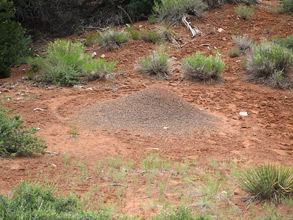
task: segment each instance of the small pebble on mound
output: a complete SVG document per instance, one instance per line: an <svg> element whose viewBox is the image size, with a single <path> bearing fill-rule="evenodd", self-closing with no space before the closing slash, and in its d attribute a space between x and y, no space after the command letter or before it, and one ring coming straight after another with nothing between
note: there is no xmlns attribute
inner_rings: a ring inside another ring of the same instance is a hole
<svg viewBox="0 0 293 220"><path fill-rule="evenodd" d="M189 132L200 129L207 129L213 127L213 122L217 121L216 117L211 116L196 108L173 92L169 89L156 87L150 87L148 88L133 94L120 98L96 104L81 112L79 117L82 123L88 126L95 128L122 130L128 130L134 132L152 133L167 132L178 134Z"/></svg>

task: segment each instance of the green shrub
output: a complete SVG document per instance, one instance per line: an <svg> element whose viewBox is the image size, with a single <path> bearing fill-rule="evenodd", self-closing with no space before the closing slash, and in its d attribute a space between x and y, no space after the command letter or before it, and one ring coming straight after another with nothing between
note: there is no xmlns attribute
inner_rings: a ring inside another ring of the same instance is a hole
<svg viewBox="0 0 293 220"><path fill-rule="evenodd" d="M242 54L241 53L238 47L234 48L231 49L231 51L230 49L228 53L229 57L234 58L234 57L238 57Z"/></svg>
<svg viewBox="0 0 293 220"><path fill-rule="evenodd" d="M35 133L39 130L32 127L23 129L23 121L19 115L10 116L8 115L9 111L0 106L0 154L4 155L15 156L27 156L35 154L43 154L45 153L44 149L48 148L47 147L42 139L39 139L36 137L30 135Z"/></svg>
<svg viewBox="0 0 293 220"><path fill-rule="evenodd" d="M10 77L11 73L10 67L18 63L20 58L24 56L28 55L29 51L28 50L28 44L30 43L30 39L25 36L25 30L21 27L20 23L18 23L13 20L15 12L12 1L1 0L0 5L0 78L5 78Z"/></svg>
<svg viewBox="0 0 293 220"><path fill-rule="evenodd" d="M252 48L252 53L247 56L246 62L244 66L246 69L249 76L247 80L255 80L260 83L265 83L273 87L287 88L292 87L291 75L289 75L293 73L290 71L293 66L293 56L291 51L277 44L272 43L268 42L264 42L259 45Z"/></svg>
<svg viewBox="0 0 293 220"><path fill-rule="evenodd" d="M279 203L284 199L289 197L293 195L293 172L292 168L287 168L282 166L270 165L264 165L247 171L242 174L239 179L239 183L242 189L251 195L251 199L260 201L265 200L272 200L277 203Z"/></svg>
<svg viewBox="0 0 293 220"><path fill-rule="evenodd" d="M140 37L140 31L138 30L136 30L132 27L134 26L128 25L127 25L126 29L127 31L130 35L133 40L138 40Z"/></svg>
<svg viewBox="0 0 293 220"><path fill-rule="evenodd" d="M12 198L0 195L0 218L7 220L34 219L45 220L49 219L60 220L74 220L80 219L102 220L111 219L114 217L107 213L103 211L97 212L85 212L82 207L77 197L71 195L64 198L60 198L54 197L54 192L53 187L45 187L40 185L36 183L22 182L19 186L14 189Z"/></svg>
<svg viewBox="0 0 293 220"><path fill-rule="evenodd" d="M291 0L284 0L282 1L283 9L286 13L287 12L291 13L292 16L293 12L293 1Z"/></svg>
<svg viewBox="0 0 293 220"><path fill-rule="evenodd" d="M272 39L274 43L278 44L283 47L285 47L289 49L293 50L293 35L291 35L286 38L274 38Z"/></svg>
<svg viewBox="0 0 293 220"><path fill-rule="evenodd" d="M143 33L142 31L141 37L144 41L156 44L156 43L160 43L164 41L164 39L162 35L156 31L144 31Z"/></svg>
<svg viewBox="0 0 293 220"><path fill-rule="evenodd" d="M182 17L188 14L195 15L193 16L201 17L203 12L207 7L207 5L200 0L163 0L157 1L155 0L153 10L158 22L165 21L172 22L170 23L175 23L181 21Z"/></svg>
<svg viewBox="0 0 293 220"><path fill-rule="evenodd" d="M254 9L250 7L242 5L238 5L235 9L235 11L239 16L245 20L250 17L251 17L252 13L253 13Z"/></svg>
<svg viewBox="0 0 293 220"><path fill-rule="evenodd" d="M146 57L139 59L137 69L140 72L144 74L151 75L155 75L159 77L160 78L164 78L168 76L169 74L169 65L170 67L168 56L163 50L158 50L160 51L154 51L152 55L148 57Z"/></svg>
<svg viewBox="0 0 293 220"><path fill-rule="evenodd" d="M218 54L214 56L210 55L211 56L207 57L199 52L195 53L190 57L187 57L183 58L182 65L182 66L184 77L193 81L201 81L216 80L220 80L220 74L224 71L225 65L223 61L220 58Z"/></svg>
<svg viewBox="0 0 293 220"><path fill-rule="evenodd" d="M246 35L242 36L232 36L232 38L233 40L240 52L244 54L251 50L251 48L253 45L253 40L251 39Z"/></svg>
<svg viewBox="0 0 293 220"><path fill-rule="evenodd" d="M94 60L91 56L84 53L85 47L79 42L72 43L72 42L64 40L56 40L55 42L50 44L47 50L45 58L39 57L32 59L28 60L29 65L30 64L33 71L39 71L40 74L36 77L36 81L42 81L56 84L57 85L72 85L77 84L80 80L80 76L86 76L90 80L105 76L113 71L116 65L116 62L112 62L108 63L103 60Z"/></svg>
<svg viewBox="0 0 293 220"><path fill-rule="evenodd" d="M125 32L121 31L119 31L112 29L111 29L103 32L102 32L97 40L103 49L108 50L112 50L119 49L122 43L129 41L128 36Z"/></svg>

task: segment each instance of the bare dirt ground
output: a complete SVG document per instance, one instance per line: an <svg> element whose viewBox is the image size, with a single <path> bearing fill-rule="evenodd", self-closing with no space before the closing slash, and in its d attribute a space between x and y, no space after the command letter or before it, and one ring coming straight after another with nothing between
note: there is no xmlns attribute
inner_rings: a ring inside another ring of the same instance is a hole
<svg viewBox="0 0 293 220"><path fill-rule="evenodd" d="M205 35L194 39L192 43L180 49L169 43L168 55L175 58L172 75L169 79L162 81L139 74L134 68L137 58L150 54L157 46L140 40L127 42L120 50L98 52L97 58L104 54L106 60L119 60L115 79L111 81L95 81L86 85L69 88L58 88L54 86L32 86L33 82L21 79L26 75L28 67L23 65L13 69L13 77L0 81L0 98L10 98L3 106L9 107L22 116L28 126L36 126L41 129L36 135L46 140L49 152L56 152L56 154L27 158L0 158L0 193L4 195L22 180L32 179L37 181L41 173L47 173L50 181L56 182L65 193L70 191L71 183L58 183L58 178L64 173L64 153L76 160L84 161L90 167L103 158L118 157L134 161L134 166L138 166L143 158L154 153L167 160L181 162L187 159L196 159L204 169L209 167L208 161L213 160L219 163L230 161L245 167L268 163L275 163L293 167L293 94L291 90L274 89L267 86L243 81L245 74L241 64L242 57L230 58L227 52L233 47L232 34L247 34L258 42L264 39L270 39L275 36L287 36L293 34L293 20L291 15L278 13L271 7L272 1L264 1L255 7L254 16L247 20L239 19L234 10L235 5L229 5L207 12L202 19L192 21ZM142 130L133 131L133 128L114 129L89 126L75 122L76 116L93 105L127 96L154 85L172 91L191 105L203 112L219 119L217 125L212 129L197 129L187 134L175 134L162 127L157 136L154 132L147 133ZM190 55L197 50L210 55L216 48L221 53L227 67L222 75L225 81L217 84L209 83L205 84L181 81L182 75L180 64L182 57ZM141 202L145 200L142 192L128 188L123 195L124 205L120 212L132 215L151 216L149 212L141 208ZM102 181L95 178L89 178L86 182L75 187L76 194L81 195L94 183L101 185L100 192L104 197L104 204L116 202L117 197ZM238 188L234 192L232 200L242 211L241 215L248 218L247 205L240 198L247 195ZM182 38L183 42L191 41L190 33L183 27L178 25L173 28ZM135 24L142 29L154 29L156 25L149 25L147 21ZM90 54L99 48L95 45L87 49ZM146 183L140 179L138 188L145 188ZM238 112L247 112L248 116L240 116ZM281 212L289 216L290 211L283 211L280 205ZM213 28L216 33L210 33ZM169 197L170 201L177 199ZM224 29L219 33L218 28Z"/></svg>

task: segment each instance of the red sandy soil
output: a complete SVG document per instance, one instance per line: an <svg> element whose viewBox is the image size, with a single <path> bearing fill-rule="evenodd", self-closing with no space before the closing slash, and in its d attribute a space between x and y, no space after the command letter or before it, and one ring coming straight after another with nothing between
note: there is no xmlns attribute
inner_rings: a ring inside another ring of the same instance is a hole
<svg viewBox="0 0 293 220"><path fill-rule="evenodd" d="M69 88L57 88L53 86L43 86L33 87L31 81L26 81L22 79L26 74L28 67L23 65L13 69L12 78L0 80L1 90L0 98L12 95L13 99L3 104L22 116L28 126L36 126L41 129L36 135L46 140L48 147L47 151L58 153L52 157L48 155L28 158L18 158L12 159L0 158L0 193L5 194L22 180L27 180L28 172L33 179L40 170L46 170L49 165L43 162L49 158L57 166L52 169L56 175L62 167L62 156L65 152L73 158L86 161L91 166L96 160L105 157L115 157L132 158L138 165L141 158L155 152L153 148L159 148L156 152L164 158L182 162L185 158L196 158L203 164L207 164L207 160L212 159L220 162L232 160L248 167L259 164L272 163L293 166L293 95L292 90L273 89L265 85L250 83L242 80L245 74L241 64L242 57L230 58L227 52L235 45L232 41L232 34L247 34L258 42L265 38L270 39L275 36L284 36L292 35L293 29L293 20L291 15L277 13L272 9L267 9L273 2L265 1L255 7L254 16L247 20L239 19L234 10L235 5L229 5L207 12L202 19L191 21L206 35L195 38L193 42L180 49L169 43L168 55L175 58L172 76L168 79L162 81L139 74L134 68L137 58L148 55L158 46L138 40L128 42L120 50L98 52L97 58L104 54L106 60L119 60L116 78L112 81L97 81L89 83L81 88L77 87ZM72 126L76 126L73 120L73 116L83 109L99 102L116 99L134 93L152 85L168 88L196 107L223 120L221 126L215 131L200 131L188 136L175 136L167 138L157 137L153 135L133 134L126 130L114 132L103 130L92 130L82 127L78 127L78 137L72 138L70 134ZM222 76L226 81L217 84L209 83L204 84L185 81L181 82L182 74L180 63L182 57L190 55L197 50L211 55L215 48L221 53L226 65L225 71ZM129 201L123 210L124 213L148 215L134 209L135 196L129 192L125 196L125 201ZM192 40L189 31L182 26L178 25L173 28L181 37L184 43ZM141 29L154 29L155 25L150 25L146 22L140 22L135 25ZM246 207L236 195L235 200L240 207ZM89 53L96 51L99 47L93 46L87 49ZM248 117L240 116L238 112L248 112ZM37 107L46 111L33 111ZM209 33L214 27L215 33ZM219 28L224 29L220 34Z"/></svg>

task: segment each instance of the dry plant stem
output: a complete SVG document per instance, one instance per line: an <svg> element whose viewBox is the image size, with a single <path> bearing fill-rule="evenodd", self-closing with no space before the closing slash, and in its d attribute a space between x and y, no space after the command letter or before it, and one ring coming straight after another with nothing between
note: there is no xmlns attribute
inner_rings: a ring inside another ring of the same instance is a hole
<svg viewBox="0 0 293 220"><path fill-rule="evenodd" d="M191 23L187 21L187 17L186 15L182 17L182 21L184 25L189 29L187 30L190 30L192 34L192 38L194 38L194 37L203 35L203 34L197 27L192 25Z"/></svg>
<svg viewBox="0 0 293 220"><path fill-rule="evenodd" d="M192 40L192 41L187 42L181 45L180 48L182 48L187 45L191 43L196 42L196 40Z"/></svg>
<svg viewBox="0 0 293 220"><path fill-rule="evenodd" d="M130 23L133 24L132 20L128 13L120 6L117 7L122 10L125 15L126 15L129 20Z"/></svg>

